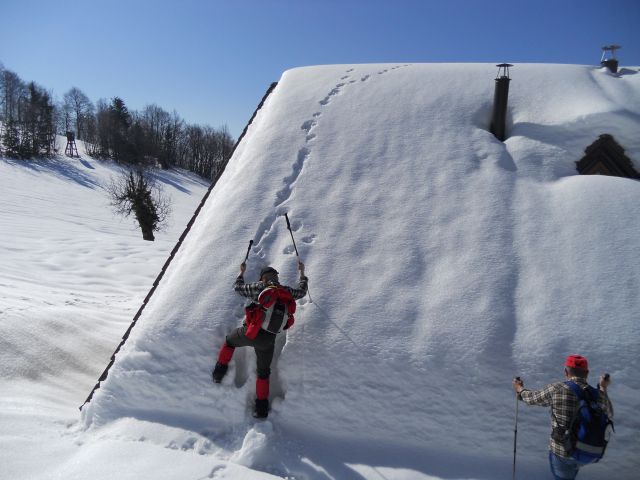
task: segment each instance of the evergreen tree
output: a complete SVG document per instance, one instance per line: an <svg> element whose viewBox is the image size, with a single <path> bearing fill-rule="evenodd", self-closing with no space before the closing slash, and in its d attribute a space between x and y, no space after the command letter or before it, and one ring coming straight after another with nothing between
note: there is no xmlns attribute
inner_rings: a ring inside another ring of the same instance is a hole
<svg viewBox="0 0 640 480"><path fill-rule="evenodd" d="M11 158L21 158L20 138L18 129L14 120L10 120L5 123L4 132L2 136L2 142L4 146L5 150L4 151L5 155Z"/></svg>
<svg viewBox="0 0 640 480"><path fill-rule="evenodd" d="M132 149L129 140L129 130L131 126L131 116L123 100L118 97L114 97L109 108L109 125L110 129L109 136L109 149L114 160L118 162L129 163L133 163L134 159L131 157Z"/></svg>
<svg viewBox="0 0 640 480"><path fill-rule="evenodd" d="M20 114L19 122L22 128L20 143L21 157L28 158L45 154L50 154L54 131L53 107L48 93L31 81L27 86L28 96L22 100L19 110Z"/></svg>

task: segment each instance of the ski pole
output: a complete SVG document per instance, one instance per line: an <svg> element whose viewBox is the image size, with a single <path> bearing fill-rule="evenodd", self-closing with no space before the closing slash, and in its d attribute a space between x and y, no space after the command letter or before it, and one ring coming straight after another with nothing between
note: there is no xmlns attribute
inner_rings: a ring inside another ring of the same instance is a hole
<svg viewBox="0 0 640 480"><path fill-rule="evenodd" d="M250 240L249 242L249 246L248 246L245 258L243 262L244 263L246 263L247 260L250 252L250 250L253 244L253 240Z"/></svg>
<svg viewBox="0 0 640 480"><path fill-rule="evenodd" d="M515 480L516 476L516 462L517 440L517 435L518 413L518 408L519 404L518 397L518 393L516 393L515 398L516 402L515 417L514 442L514 448L513 455L514 453L513 464L513 480ZM516 377L516 381L521 381L520 377Z"/></svg>
<svg viewBox="0 0 640 480"><path fill-rule="evenodd" d="M289 230L292 240L295 252L299 262L300 262L300 259L298 251L295 242L287 212L284 214L286 221L288 230ZM314 303L313 302L311 295L309 290L307 286L307 295L308 293L310 303Z"/></svg>
<svg viewBox="0 0 640 480"><path fill-rule="evenodd" d="M284 214L287 223L287 227L290 232L294 247L294 249L299 260L299 256L293 235L289 219L287 213Z"/></svg>

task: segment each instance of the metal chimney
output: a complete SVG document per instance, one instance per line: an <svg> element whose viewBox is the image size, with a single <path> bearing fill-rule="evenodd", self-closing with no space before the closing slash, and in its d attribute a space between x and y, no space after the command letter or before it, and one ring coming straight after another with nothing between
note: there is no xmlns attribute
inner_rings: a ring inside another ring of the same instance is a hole
<svg viewBox="0 0 640 480"><path fill-rule="evenodd" d="M508 68L514 66L510 64L504 63L498 65L498 75L495 80L495 88L493 110L490 131L501 141L506 140L506 120L508 97L510 77Z"/></svg>
<svg viewBox="0 0 640 480"><path fill-rule="evenodd" d="M602 47L603 52L601 60L601 65L608 68L612 73L617 73L619 63L615 56L615 51L623 47L616 45L607 45Z"/></svg>

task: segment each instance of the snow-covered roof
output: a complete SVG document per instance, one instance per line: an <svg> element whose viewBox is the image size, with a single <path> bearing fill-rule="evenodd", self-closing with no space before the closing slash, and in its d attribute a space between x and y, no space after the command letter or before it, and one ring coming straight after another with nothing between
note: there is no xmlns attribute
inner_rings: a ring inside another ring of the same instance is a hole
<svg viewBox="0 0 640 480"><path fill-rule="evenodd" d="M634 68L617 75L590 66L518 64L512 67L506 142L499 142L489 131L496 66L492 64L387 64L310 67L287 71L254 120L107 377L83 412L86 424L96 429L126 417L200 432L222 448L266 434L269 448L312 456L305 444L318 445L311 439L330 439L346 463L404 467L425 471L444 458L457 458L449 471L462 476L471 474L461 466L478 461L494 471L510 473L514 412L511 378L519 374L532 389L562 378L564 356L575 352L589 357L593 377L606 370L613 377L612 397L620 423L605 462L590 469L624 479L639 467L637 426L634 422L640 378L635 364L640 355L637 313L640 309L639 182L630 179L578 175L574 164L599 134L612 134L632 160L640 161L640 76ZM248 262L247 279L254 279L265 264L276 266L284 283L296 282L296 258L283 214L290 215L299 253L307 268L311 297L301 302L295 327L281 340L273 367L271 427L254 426L249 415L255 379L254 354L246 349L238 352L222 385L212 385L209 374L225 334L243 320L243 301L231 288L250 238L255 241ZM549 417L545 409L521 409L519 444L523 465L544 465ZM279 472L264 456L235 458L259 470ZM357 452L352 459L341 451L347 444Z"/></svg>

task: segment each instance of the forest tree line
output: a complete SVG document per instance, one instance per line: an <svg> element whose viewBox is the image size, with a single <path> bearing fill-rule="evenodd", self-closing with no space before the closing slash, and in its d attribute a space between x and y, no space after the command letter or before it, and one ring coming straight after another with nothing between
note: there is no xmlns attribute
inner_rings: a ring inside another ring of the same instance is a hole
<svg viewBox="0 0 640 480"><path fill-rule="evenodd" d="M130 111L121 97L114 97L109 101L102 99L95 104L78 88L74 87L64 94L62 100L55 100L50 92L34 82L25 82L16 74L0 65L0 154L8 157L23 159L54 155L56 151L55 144L55 135L73 131L76 139L84 141L88 154L95 158L106 159L133 166L142 166L156 165L164 169L179 167L192 171L207 179L214 179L225 166L231 154L234 142L226 127L215 129L211 127L186 123L175 111L171 113L154 104L148 105L141 111Z"/></svg>

